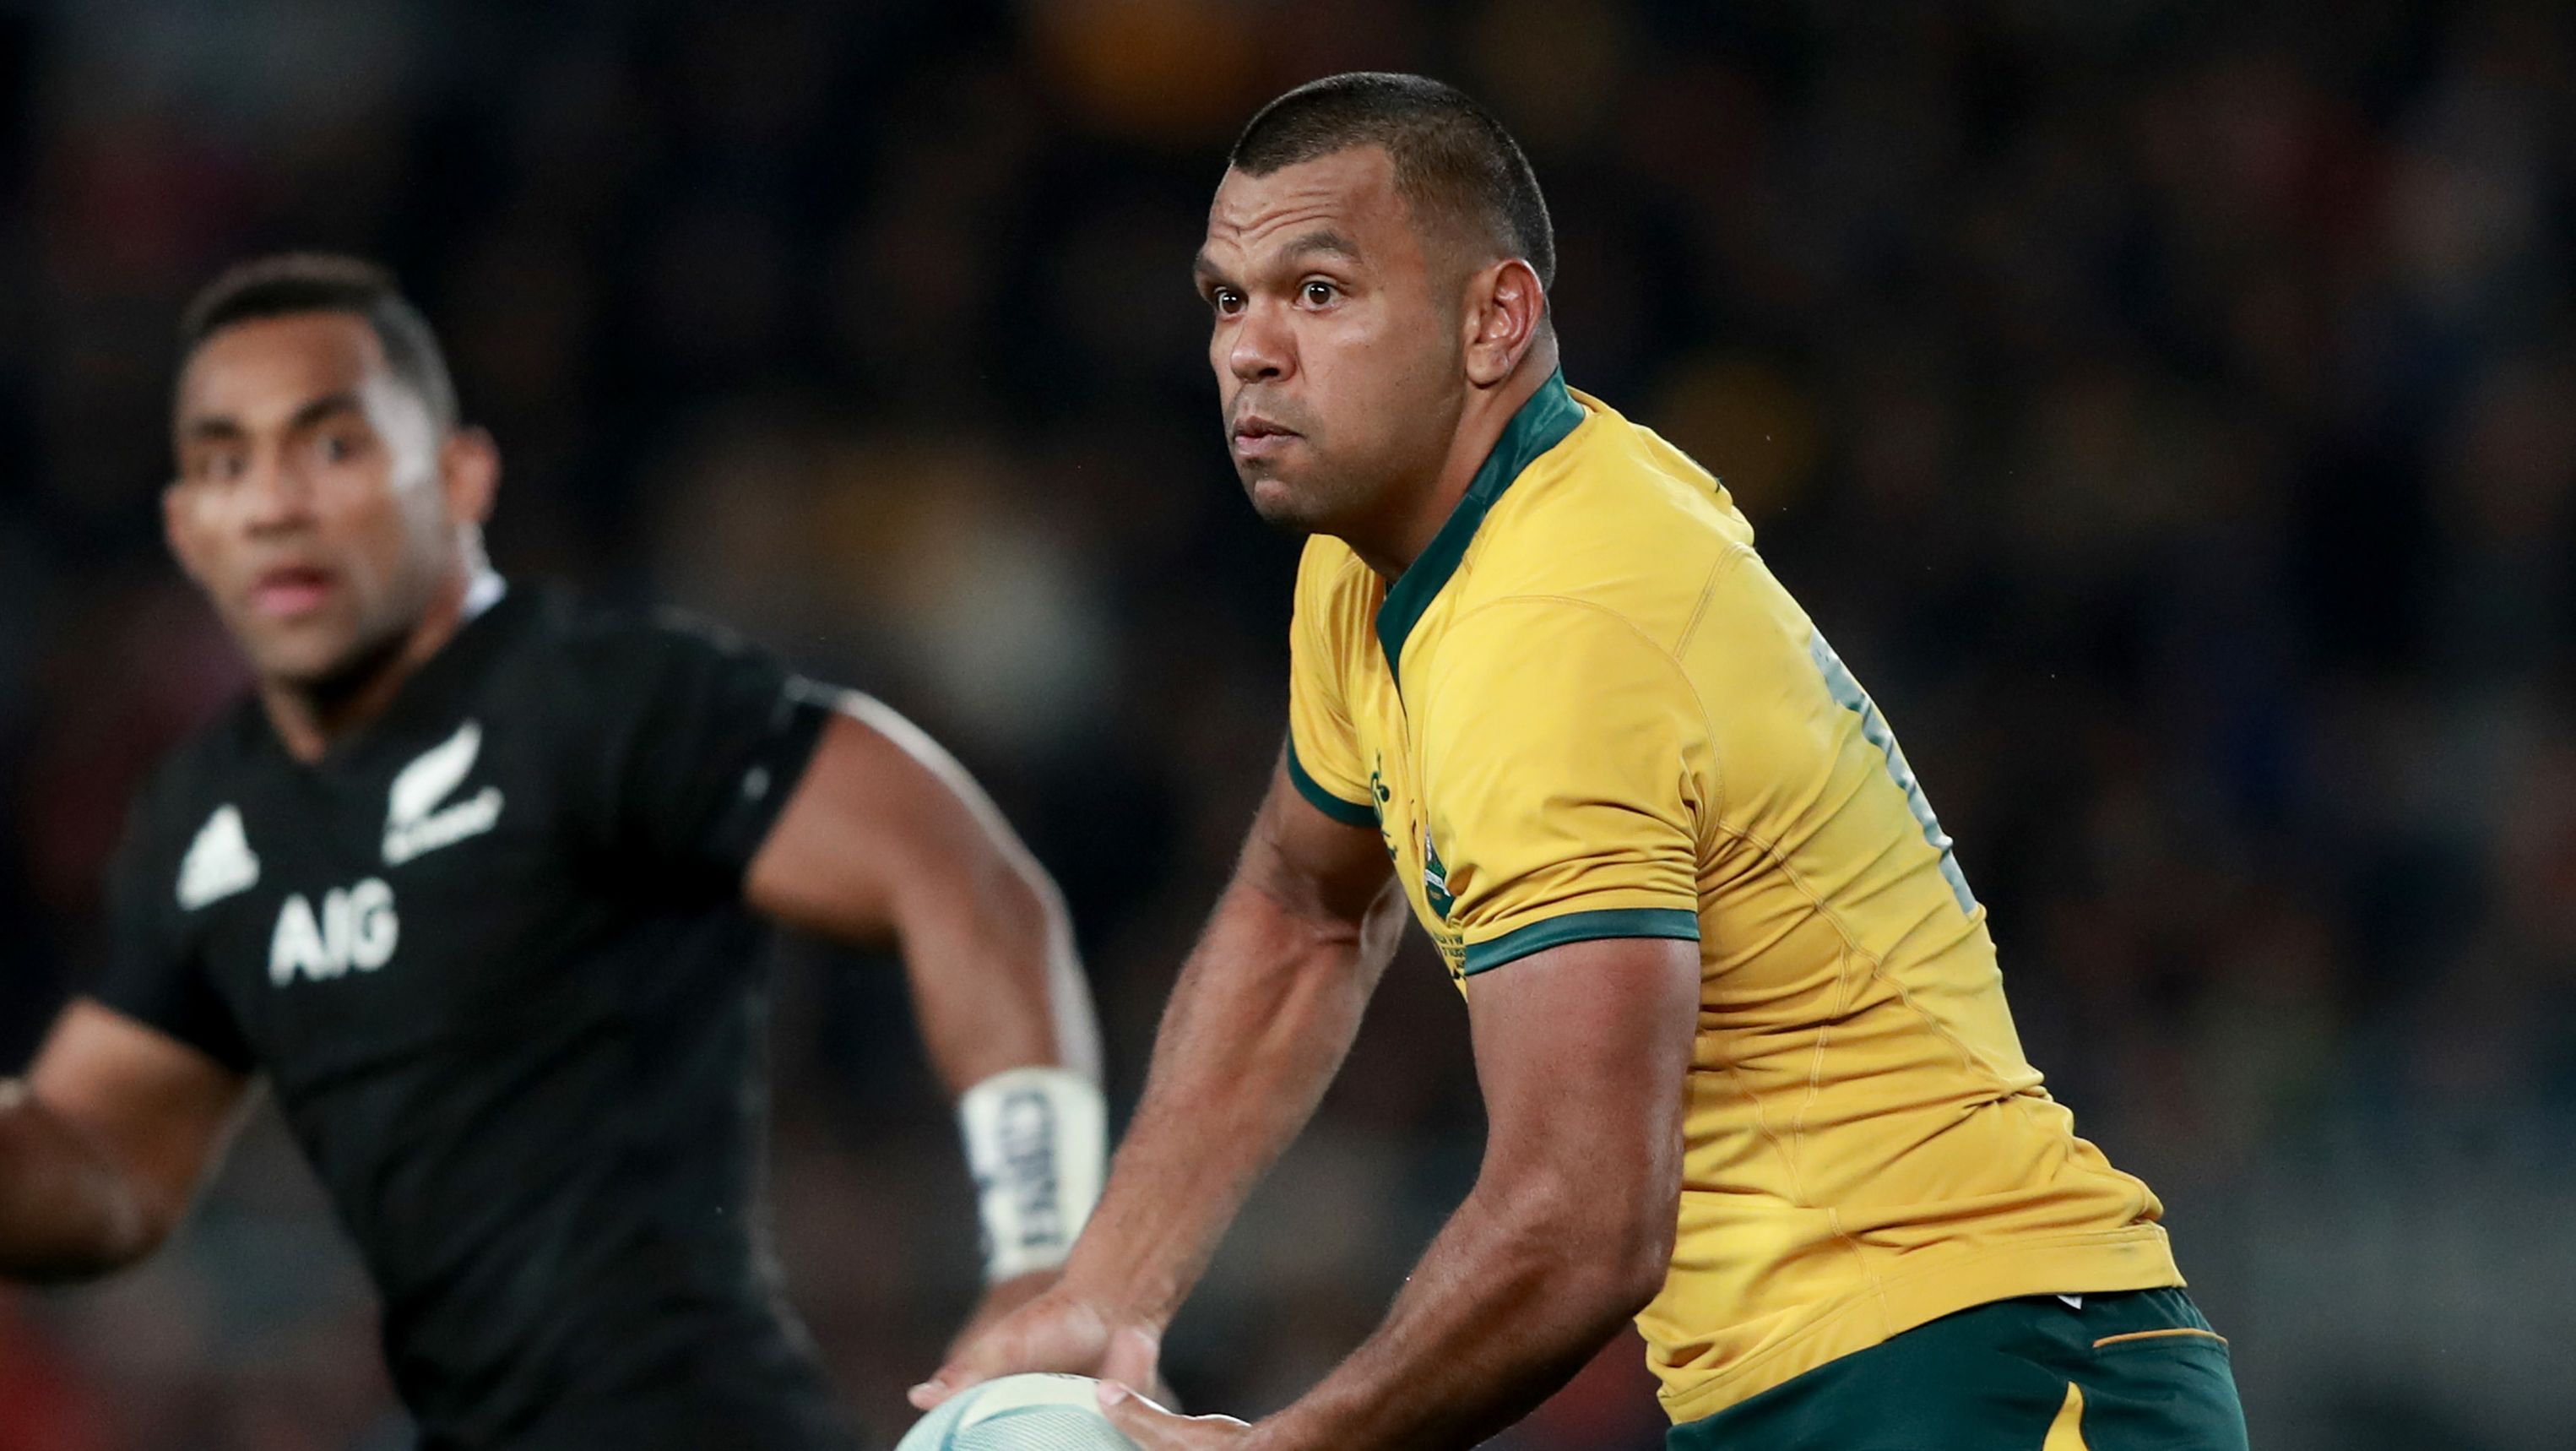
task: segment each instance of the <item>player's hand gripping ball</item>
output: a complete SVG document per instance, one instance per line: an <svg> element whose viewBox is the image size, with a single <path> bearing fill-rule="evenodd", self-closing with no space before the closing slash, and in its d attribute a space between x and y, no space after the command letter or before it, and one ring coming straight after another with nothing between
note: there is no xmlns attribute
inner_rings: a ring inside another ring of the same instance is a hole
<svg viewBox="0 0 2576 1451"><path fill-rule="evenodd" d="M1074 1375L1034 1373L1006 1376L962 1391L921 1420L901 1441L895 1451L1139 1451L1135 1443L1117 1429L1098 1408L1098 1380Z"/></svg>

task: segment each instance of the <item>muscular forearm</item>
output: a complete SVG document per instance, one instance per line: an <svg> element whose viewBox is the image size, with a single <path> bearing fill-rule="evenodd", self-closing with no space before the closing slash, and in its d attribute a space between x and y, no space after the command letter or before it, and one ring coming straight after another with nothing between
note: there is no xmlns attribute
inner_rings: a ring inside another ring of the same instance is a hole
<svg viewBox="0 0 2576 1451"><path fill-rule="evenodd" d="M745 873L745 899L772 916L828 938L853 943L882 943L890 933L900 947L923 1037L934 1066L953 1094L1015 1067L1060 1067L1096 1081L1099 1073L1097 1031L1065 907L1053 883L969 774L928 736L876 701L851 694L826 728L811 765Z"/></svg>
<svg viewBox="0 0 2576 1451"><path fill-rule="evenodd" d="M934 1067L953 1095L1012 1067L1058 1066L1096 1080L1100 1072L1097 1026L1061 896L1034 863L1001 859L977 863L957 880L928 880L896 901L896 924L925 1044Z"/></svg>
<svg viewBox="0 0 2576 1451"><path fill-rule="evenodd" d="M1305 1125L1350 1047L1371 989L1392 948L1396 920L1386 913L1359 922L1297 910L1256 883L1239 880L1224 897L1180 977L1163 1022L1146 1091L1095 1218L1068 1268L1068 1283L1140 1320L1164 1325L1194 1285L1250 1190Z"/></svg>
<svg viewBox="0 0 2576 1451"><path fill-rule="evenodd" d="M123 1267L147 1254L162 1236L164 1216L113 1156L84 1130L47 1108L20 1080L0 1081L0 1275L27 1281L52 1282L90 1278Z"/></svg>
<svg viewBox="0 0 2576 1451"><path fill-rule="evenodd" d="M1608 1223L1573 1184L1552 1190L1479 1185L1426 1253L1383 1327L1311 1394L1257 1427L1249 1444L1263 1451L1437 1451L1474 1446L1522 1417L1566 1382L1655 1292L1664 1272L1664 1241L1649 1225Z"/></svg>

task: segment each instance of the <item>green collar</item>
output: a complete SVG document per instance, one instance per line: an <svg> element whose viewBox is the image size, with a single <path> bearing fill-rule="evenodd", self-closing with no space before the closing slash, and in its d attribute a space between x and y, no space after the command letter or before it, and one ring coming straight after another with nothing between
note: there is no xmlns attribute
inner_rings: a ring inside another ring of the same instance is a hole
<svg viewBox="0 0 2576 1451"><path fill-rule="evenodd" d="M1376 616L1376 630L1392 676L1400 683L1399 655L1411 631L1456 570L1492 505L1532 462L1564 440L1584 419L1584 410L1567 389L1561 369L1551 375L1511 419L1454 510L1424 550L1392 585Z"/></svg>

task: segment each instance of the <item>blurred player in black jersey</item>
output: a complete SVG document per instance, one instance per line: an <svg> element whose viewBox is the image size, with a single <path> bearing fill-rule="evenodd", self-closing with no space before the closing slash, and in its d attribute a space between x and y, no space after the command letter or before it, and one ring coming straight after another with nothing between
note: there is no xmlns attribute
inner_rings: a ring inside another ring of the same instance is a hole
<svg viewBox="0 0 2576 1451"><path fill-rule="evenodd" d="M105 976L63 1013L24 1079L0 1085L0 1274L49 1281L97 1275L141 1260L173 1230L264 1077L362 1253L383 1300L383 1338L394 1381L430 1448L841 1448L853 1445L759 1244L763 916L845 940L898 940L931 1058L958 1100L985 1218L991 1312L1042 1286L1098 1192L1103 1136L1092 1014L1058 893L981 792L939 747L880 705L802 681L762 654L701 630L604 616L488 570L479 541L501 467L491 438L462 424L434 336L380 270L354 259L294 255L252 263L217 281L188 312L174 421L179 473L165 494L168 542L254 666L256 692L174 753L143 790L110 885L114 948Z"/></svg>

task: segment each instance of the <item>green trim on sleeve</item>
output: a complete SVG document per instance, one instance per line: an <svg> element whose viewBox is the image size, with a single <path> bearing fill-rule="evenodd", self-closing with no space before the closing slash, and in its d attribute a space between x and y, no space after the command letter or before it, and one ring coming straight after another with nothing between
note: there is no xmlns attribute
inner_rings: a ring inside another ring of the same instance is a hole
<svg viewBox="0 0 2576 1451"><path fill-rule="evenodd" d="M1375 827L1380 819L1372 806L1351 802L1339 797L1320 784L1308 773L1299 760L1292 741L1286 751L1286 766L1289 777L1301 796L1325 815L1343 824L1356 827Z"/></svg>
<svg viewBox="0 0 2576 1451"><path fill-rule="evenodd" d="M1462 976L1472 976L1548 949L1577 942L1625 938L1643 938L1698 941L1700 933L1696 913L1674 908L1634 908L1577 912L1546 919L1515 930L1487 942L1465 946Z"/></svg>

